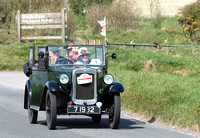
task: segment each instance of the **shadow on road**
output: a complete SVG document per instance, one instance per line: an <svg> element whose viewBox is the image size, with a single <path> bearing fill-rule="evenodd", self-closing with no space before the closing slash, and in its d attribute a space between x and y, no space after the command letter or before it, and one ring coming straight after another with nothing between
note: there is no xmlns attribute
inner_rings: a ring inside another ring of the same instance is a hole
<svg viewBox="0 0 200 138"><path fill-rule="evenodd" d="M109 125L109 120L106 118L102 118L100 123L99 124L95 123L94 124L91 118L59 118L58 117L57 122L56 129L60 130L63 129L74 129L72 128L80 129L78 128L82 129L86 128L87 129L101 129L110 128ZM144 127L145 126L140 126L145 124L145 122L142 122L137 120L133 120L121 118L120 122L119 129L143 129ZM38 124L47 126L46 121L46 120L42 121L38 121Z"/></svg>

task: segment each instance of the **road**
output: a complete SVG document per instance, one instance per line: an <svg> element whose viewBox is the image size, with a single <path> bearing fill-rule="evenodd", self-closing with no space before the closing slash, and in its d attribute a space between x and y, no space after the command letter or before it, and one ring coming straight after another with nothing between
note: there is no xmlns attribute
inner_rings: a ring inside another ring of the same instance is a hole
<svg viewBox="0 0 200 138"><path fill-rule="evenodd" d="M178 132L172 129L157 126L141 121L137 120L126 115L122 112L120 124L119 129L115 130L110 129L108 123L108 116L103 116L102 120L100 124L93 124L91 118L84 116L58 116L57 125L56 130L48 130L46 123L46 119L45 112L39 112L38 117L38 124L29 124L28 119L28 112L23 107L23 100L24 86L27 79L22 72L0 72L0 137L3 138L53 138L57 137L84 138L117 138L130 138L134 137L141 138L190 138L195 137L189 134Z"/></svg>

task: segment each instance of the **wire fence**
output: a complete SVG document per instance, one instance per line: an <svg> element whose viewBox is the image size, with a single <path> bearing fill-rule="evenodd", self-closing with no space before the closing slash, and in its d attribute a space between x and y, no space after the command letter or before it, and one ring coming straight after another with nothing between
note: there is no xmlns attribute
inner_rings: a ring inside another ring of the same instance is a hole
<svg viewBox="0 0 200 138"><path fill-rule="evenodd" d="M130 46L132 46L134 48L138 46L149 47L153 47L157 49L162 49L162 47L188 47L195 48L199 48L200 46L186 45L162 45L157 43L151 44L134 44L120 43L111 43L107 42L107 45L111 45L109 46L115 45Z"/></svg>
<svg viewBox="0 0 200 138"><path fill-rule="evenodd" d="M111 43L107 42L107 46L109 47L110 46L123 46L119 48L122 49L120 48L124 49L125 48L126 50L126 47L130 49L132 47L133 50L137 50L138 52L138 50L155 52L161 51L165 53L167 55L169 54L177 56L183 55L187 56L185 55L194 55L199 57L200 55L200 46L196 45L162 45L155 42L153 43L155 44L134 44L130 43L132 44L124 43ZM141 48L136 48L136 47L140 47Z"/></svg>

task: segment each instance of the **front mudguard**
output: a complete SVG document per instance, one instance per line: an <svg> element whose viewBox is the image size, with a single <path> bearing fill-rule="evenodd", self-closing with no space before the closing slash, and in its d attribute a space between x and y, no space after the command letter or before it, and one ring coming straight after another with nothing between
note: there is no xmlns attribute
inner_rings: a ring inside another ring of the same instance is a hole
<svg viewBox="0 0 200 138"><path fill-rule="evenodd" d="M46 86L46 87L51 93L55 95L57 93L55 92L59 92L63 91L59 83L55 81L48 81L45 86Z"/></svg>
<svg viewBox="0 0 200 138"><path fill-rule="evenodd" d="M59 92L63 92L63 91L59 83L55 81L49 81L45 84L45 88L44 89L42 98L40 106L40 110L46 110L46 96L47 90L49 90L51 94L52 93L53 95L57 95L55 94Z"/></svg>
<svg viewBox="0 0 200 138"><path fill-rule="evenodd" d="M100 95L98 99L98 101L102 102L103 106L102 107L102 112L103 110L107 112L112 105L113 104L114 96L115 94L119 94L123 92L124 90L124 86L119 82L114 82L111 84L107 85L103 91Z"/></svg>
<svg viewBox="0 0 200 138"><path fill-rule="evenodd" d="M119 82L113 82L113 83L106 86L101 94L98 99L98 100L102 101L100 100L105 99L103 98L108 96L106 95L110 95L114 93L122 93L124 90L124 86Z"/></svg>
<svg viewBox="0 0 200 138"><path fill-rule="evenodd" d="M122 93L124 90L124 86L119 82L113 82L113 83L106 86L103 92L103 93L108 92L117 92Z"/></svg>
<svg viewBox="0 0 200 138"><path fill-rule="evenodd" d="M62 105L64 100L66 102L67 100L65 98L69 99L70 95L69 97L69 90L64 89L58 82L54 81L48 81L45 85L44 91L43 93L42 100L40 106L40 110L45 110L46 106L46 98L47 90L52 94L56 96L57 100L57 106Z"/></svg>
<svg viewBox="0 0 200 138"><path fill-rule="evenodd" d="M124 86L119 82L114 82L108 86L106 87L109 87L109 92L123 92L124 90Z"/></svg>

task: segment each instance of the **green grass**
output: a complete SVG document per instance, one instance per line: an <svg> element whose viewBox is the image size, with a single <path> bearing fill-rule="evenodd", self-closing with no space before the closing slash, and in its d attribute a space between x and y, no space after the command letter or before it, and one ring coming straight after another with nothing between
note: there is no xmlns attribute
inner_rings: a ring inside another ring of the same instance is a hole
<svg viewBox="0 0 200 138"><path fill-rule="evenodd" d="M122 105L125 109L130 110L135 113L141 113L149 117L160 118L164 122L182 127L189 128L193 130L198 130L200 126L200 78L199 71L200 67L199 56L199 49L193 49L193 51L189 48L183 48L181 49L173 48L162 50L156 50L152 48L137 48L134 50L129 47L121 47L118 46L110 48L109 53L115 52L117 55L117 60L109 59L109 72L115 77L115 81L121 81L125 88L125 91L122 95ZM191 52L197 52L194 54Z"/></svg>
<svg viewBox="0 0 200 138"><path fill-rule="evenodd" d="M28 58L28 46L25 44L12 44L14 45L10 45L0 46L0 60L1 58L0 63L0 70L3 71L8 71L12 70L17 71L22 71L22 67L24 64L26 60L27 62Z"/></svg>

